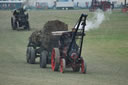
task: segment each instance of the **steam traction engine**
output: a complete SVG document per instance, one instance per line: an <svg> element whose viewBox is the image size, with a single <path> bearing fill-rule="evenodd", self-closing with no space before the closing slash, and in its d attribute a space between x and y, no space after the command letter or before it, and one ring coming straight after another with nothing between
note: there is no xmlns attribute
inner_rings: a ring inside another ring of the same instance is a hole
<svg viewBox="0 0 128 85"><path fill-rule="evenodd" d="M86 14L82 14L78 22L78 24L76 28L75 28L71 31L62 31L64 32L60 31L62 32L56 31L58 32L52 32L52 34L56 36L59 35L60 35L59 45L58 48L53 48L51 56L51 66L53 71L58 71L60 67L60 72L64 73L62 72L64 72L66 68L70 67L72 68L74 72L78 72L81 68L81 72L84 73L86 73L87 67L85 62L82 56L81 56L83 41L85 34L85 28L87 15ZM82 29L79 29L79 27L82 22ZM80 42L77 41L79 40Z"/></svg>
<svg viewBox="0 0 128 85"><path fill-rule="evenodd" d="M98 9L100 9L104 11L109 10L107 9L111 9L112 4L108 1L104 1L92 0L91 7L90 6L89 11L94 11Z"/></svg>
<svg viewBox="0 0 128 85"><path fill-rule="evenodd" d="M13 30L20 30L22 28L23 29L30 30L29 22L28 18L29 20L29 16L27 12L26 14L26 10L22 8L18 8L20 9L15 9L13 12L13 16L11 18L11 25Z"/></svg>

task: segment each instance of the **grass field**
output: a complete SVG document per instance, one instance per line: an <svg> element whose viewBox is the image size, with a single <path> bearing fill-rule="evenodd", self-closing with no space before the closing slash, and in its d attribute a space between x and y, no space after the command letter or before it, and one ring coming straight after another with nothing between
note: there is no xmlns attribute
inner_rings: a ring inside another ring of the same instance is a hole
<svg viewBox="0 0 128 85"><path fill-rule="evenodd" d="M48 11L29 11L30 19L30 25L32 29L31 31L13 31L11 28L10 19L11 15L11 11L0 11L0 85L127 85L128 83L128 13L121 13L120 10L114 10L112 14L109 16L109 20L105 20L98 29L88 31L84 40L84 43L82 55L86 60L88 68L87 70L87 74L83 74L79 72L78 73L70 71L70 70L63 74L59 72L53 72L50 65L45 69L41 69L38 64L31 65L26 63L26 48L30 34L37 29L41 29L45 23L49 20L59 19L60 20L68 24L70 29L71 28L72 28L76 22L79 17L81 13L88 13L88 19L92 18L92 14L85 10L67 11L61 11L52 10ZM38 58L37 61L39 60Z"/></svg>

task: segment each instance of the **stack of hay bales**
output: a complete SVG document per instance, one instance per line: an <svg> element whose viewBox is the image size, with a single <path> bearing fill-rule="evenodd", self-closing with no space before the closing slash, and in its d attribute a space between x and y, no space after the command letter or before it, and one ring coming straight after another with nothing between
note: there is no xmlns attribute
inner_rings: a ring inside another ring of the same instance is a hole
<svg viewBox="0 0 128 85"><path fill-rule="evenodd" d="M39 30L36 31L32 33L29 39L29 42L31 42L36 45L45 49L49 51L51 51L53 47L57 47L58 46L58 42L57 42L59 38L60 37L54 36L53 37L52 32L57 31L68 31L68 25L61 21L57 20L52 20L54 21L49 21L44 25L43 29Z"/></svg>

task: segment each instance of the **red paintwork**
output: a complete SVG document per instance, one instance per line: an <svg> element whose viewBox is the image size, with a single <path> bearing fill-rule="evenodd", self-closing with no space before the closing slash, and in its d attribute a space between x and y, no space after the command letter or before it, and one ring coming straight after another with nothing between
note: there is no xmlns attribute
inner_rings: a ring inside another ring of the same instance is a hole
<svg viewBox="0 0 128 85"><path fill-rule="evenodd" d="M51 65L53 72L55 68L55 49L53 48L51 56Z"/></svg>

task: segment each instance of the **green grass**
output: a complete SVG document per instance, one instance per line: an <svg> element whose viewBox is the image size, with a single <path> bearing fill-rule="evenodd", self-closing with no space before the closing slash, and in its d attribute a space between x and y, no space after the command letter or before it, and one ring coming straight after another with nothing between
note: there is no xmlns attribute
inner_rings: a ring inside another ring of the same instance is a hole
<svg viewBox="0 0 128 85"><path fill-rule="evenodd" d="M122 13L118 10L114 10L112 14L109 16L109 20L105 20L98 29L88 31L84 40L83 50L82 55L85 59L87 63L88 68L87 70L87 74L82 74L79 72L72 72L72 70L68 70L66 73L62 74L59 72L53 72L50 65L45 69L41 69L38 64L31 65L26 63L26 47L28 42L28 38L33 31L43 28L43 25L49 20L59 19L60 20L68 24L70 29L71 28L72 28L76 22L79 17L81 13L88 13L88 19L92 18L92 13L90 13L86 10L63 11L62 11L51 10L49 11L29 11L30 19L30 25L32 29L31 31L14 31L11 29L10 18L12 13L9 11L0 11L0 85L124 85L128 84L128 30L128 14L124 13ZM36 60L39 61L39 59Z"/></svg>

